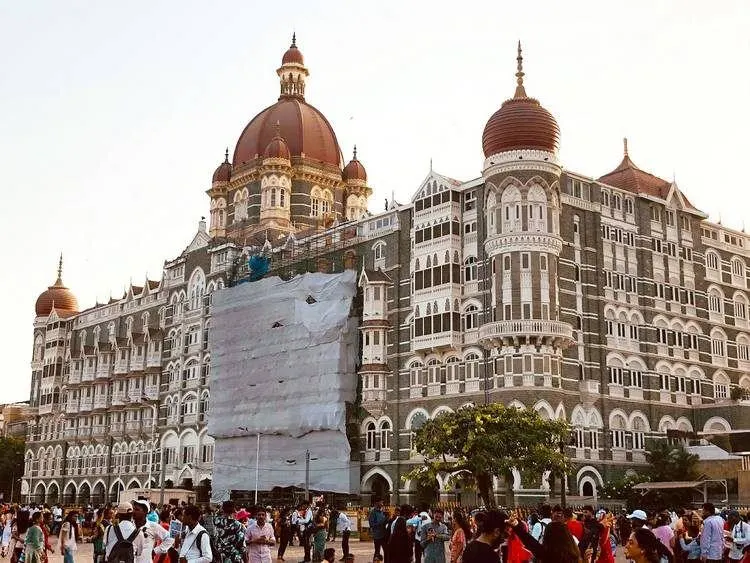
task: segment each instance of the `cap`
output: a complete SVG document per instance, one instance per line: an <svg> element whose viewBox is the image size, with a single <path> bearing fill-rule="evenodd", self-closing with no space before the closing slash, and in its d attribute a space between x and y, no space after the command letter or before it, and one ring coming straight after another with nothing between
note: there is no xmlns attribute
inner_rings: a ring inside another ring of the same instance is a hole
<svg viewBox="0 0 750 563"><path fill-rule="evenodd" d="M246 510L242 509L243 510L238 511L235 516L236 519L239 520L247 519L250 515Z"/></svg>
<svg viewBox="0 0 750 563"><path fill-rule="evenodd" d="M634 510L631 514L627 515L627 518L630 519L635 518L643 521L647 521L648 519L647 515L644 510L636 509L638 510Z"/></svg>
<svg viewBox="0 0 750 563"><path fill-rule="evenodd" d="M148 501L144 499L137 499L132 501L133 506L137 505L143 508L146 512L150 512L150 505Z"/></svg>
<svg viewBox="0 0 750 563"><path fill-rule="evenodd" d="M116 513L119 514L127 514L132 513L133 509L133 505L129 502L122 502L118 505Z"/></svg>

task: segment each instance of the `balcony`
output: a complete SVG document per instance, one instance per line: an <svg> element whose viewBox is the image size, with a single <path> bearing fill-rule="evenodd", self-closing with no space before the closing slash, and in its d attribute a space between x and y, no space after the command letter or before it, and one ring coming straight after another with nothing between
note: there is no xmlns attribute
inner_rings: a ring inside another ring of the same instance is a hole
<svg viewBox="0 0 750 563"><path fill-rule="evenodd" d="M557 255L561 253L563 244L562 240L559 236L552 234L540 232L526 231L520 231L500 234L488 237L484 244L486 252L490 257L507 252L536 251L550 253Z"/></svg>
<svg viewBox="0 0 750 563"><path fill-rule="evenodd" d="M130 366L130 371L135 372L144 371L146 364L146 358L143 354L139 356L133 356Z"/></svg>
<svg viewBox="0 0 750 563"><path fill-rule="evenodd" d="M187 425L196 424L198 420L198 415L196 414L187 414L182 417L182 424Z"/></svg>
<svg viewBox="0 0 750 563"><path fill-rule="evenodd" d="M158 400L159 392L159 385L149 385L144 388L145 393L145 398L152 401L154 400Z"/></svg>
<svg viewBox="0 0 750 563"><path fill-rule="evenodd" d="M125 360L119 360L115 362L113 374L119 375L128 373L129 369L128 360L124 359Z"/></svg>
<svg viewBox="0 0 750 563"><path fill-rule="evenodd" d="M449 331L440 333L427 335L416 337L412 340L412 351L429 349L460 348L462 344L462 334L457 331Z"/></svg>
<svg viewBox="0 0 750 563"><path fill-rule="evenodd" d="M167 417L166 424L169 426L174 426L178 425L179 419L180 418L176 415L171 415Z"/></svg>
<svg viewBox="0 0 750 563"><path fill-rule="evenodd" d="M93 404L93 397L83 397L80 402L80 406L79 408L80 412L84 412L92 410Z"/></svg>
<svg viewBox="0 0 750 563"><path fill-rule="evenodd" d="M75 414L77 413L79 409L78 400L69 400L66 405L66 413L69 414Z"/></svg>
<svg viewBox="0 0 750 563"><path fill-rule="evenodd" d="M147 357L147 361L146 366L149 368L160 368L162 364L161 352L150 352Z"/></svg>
<svg viewBox="0 0 750 563"><path fill-rule="evenodd" d="M108 428L109 434L114 435L118 435L116 436L122 435L124 427L124 426L123 422L115 422L110 424Z"/></svg>
<svg viewBox="0 0 750 563"><path fill-rule="evenodd" d="M67 383L70 385L79 384L81 381L81 376L82 374L80 369L76 370L70 370L72 371L68 374Z"/></svg>
<svg viewBox="0 0 750 563"><path fill-rule="evenodd" d="M125 424L125 431L129 434L140 433L141 429L141 420L135 421L127 421Z"/></svg>
<svg viewBox="0 0 750 563"><path fill-rule="evenodd" d="M109 431L109 427L104 425L99 425L92 427L92 431L91 433L93 437L103 437L108 435Z"/></svg>
<svg viewBox="0 0 750 563"><path fill-rule="evenodd" d="M133 403L140 403L143 397L143 394L141 389L131 389L128 393L128 402L132 404Z"/></svg>
<svg viewBox="0 0 750 563"><path fill-rule="evenodd" d="M480 392L480 378L470 378L466 377L465 384L464 392L469 393Z"/></svg>
<svg viewBox="0 0 750 563"><path fill-rule="evenodd" d="M78 439L87 438L91 436L92 431L91 427L79 427L78 430L77 437Z"/></svg>
<svg viewBox="0 0 750 563"><path fill-rule="evenodd" d="M86 382L93 381L95 376L96 370L95 364L90 366L86 366L83 370L81 380L82 382Z"/></svg>
<svg viewBox="0 0 750 563"><path fill-rule="evenodd" d="M525 319L527 320L515 320L491 322L481 326L479 330L479 340L482 345L488 348L509 346L514 347L523 344L549 345L558 348L564 348L574 343L572 336L572 328L569 324L557 321Z"/></svg>
<svg viewBox="0 0 750 563"><path fill-rule="evenodd" d="M94 398L93 407L95 409L105 409L110 406L109 399L106 395L104 396L99 395Z"/></svg>
<svg viewBox="0 0 750 563"><path fill-rule="evenodd" d="M112 393L111 404L113 406L122 406L126 403L125 393L120 391Z"/></svg>
<svg viewBox="0 0 750 563"><path fill-rule="evenodd" d="M44 405L40 405L38 408L38 412L40 415L47 414L51 414L53 411L53 405L52 403L48 403Z"/></svg>
<svg viewBox="0 0 750 563"><path fill-rule="evenodd" d="M101 379L105 379L110 377L112 365L110 363L100 362L97 367L96 372L96 378Z"/></svg>

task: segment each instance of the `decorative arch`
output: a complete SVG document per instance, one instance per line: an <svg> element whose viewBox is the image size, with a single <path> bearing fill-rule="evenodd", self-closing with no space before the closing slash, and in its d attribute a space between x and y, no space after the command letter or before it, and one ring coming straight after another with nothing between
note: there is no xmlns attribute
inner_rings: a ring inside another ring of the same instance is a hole
<svg viewBox="0 0 750 563"><path fill-rule="evenodd" d="M393 481L386 471L379 467L374 467L365 473L362 478L360 486L362 491L366 491L369 490L369 483L371 479L377 475L383 478L388 484L390 492L394 491L394 486Z"/></svg>
<svg viewBox="0 0 750 563"><path fill-rule="evenodd" d="M727 420L722 417L715 416L708 419L705 423L703 427L703 433L709 433L713 431L726 432L731 431L731 426Z"/></svg>
<svg viewBox="0 0 750 563"><path fill-rule="evenodd" d="M550 404L545 400L540 400L533 406L533 410L539 414L543 419L551 420L555 418L555 414Z"/></svg>

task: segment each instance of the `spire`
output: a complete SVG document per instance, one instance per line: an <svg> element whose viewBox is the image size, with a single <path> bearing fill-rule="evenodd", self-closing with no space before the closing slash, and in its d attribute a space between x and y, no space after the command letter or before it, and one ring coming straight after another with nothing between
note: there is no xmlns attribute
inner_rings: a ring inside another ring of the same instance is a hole
<svg viewBox="0 0 750 563"><path fill-rule="evenodd" d="M57 279L56 284L62 285L62 277L63 259L63 255L61 252L59 259L58 267L57 272Z"/></svg>
<svg viewBox="0 0 750 563"><path fill-rule="evenodd" d="M353 148L353 155L352 160L357 160L357 150L356 143Z"/></svg>
<svg viewBox="0 0 750 563"><path fill-rule="evenodd" d="M624 157L629 157L628 150L628 142L627 137L624 137L623 139L623 143Z"/></svg>
<svg viewBox="0 0 750 563"><path fill-rule="evenodd" d="M225 151L225 163L229 163L228 158L229 151L227 146L226 148Z"/></svg>
<svg viewBox="0 0 750 563"><path fill-rule="evenodd" d="M517 71L515 75L517 80L517 84L515 93L514 98L526 98L527 96L523 83L523 78L525 74L523 71L523 62L522 49L520 39L518 43L517 54Z"/></svg>
<svg viewBox="0 0 750 563"><path fill-rule="evenodd" d="M293 32L292 41L290 47L291 48L296 48L296 32Z"/></svg>

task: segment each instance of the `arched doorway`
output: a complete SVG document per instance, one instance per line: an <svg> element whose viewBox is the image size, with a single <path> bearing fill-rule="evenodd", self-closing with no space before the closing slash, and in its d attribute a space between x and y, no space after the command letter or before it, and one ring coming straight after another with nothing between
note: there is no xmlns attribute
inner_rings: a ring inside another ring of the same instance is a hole
<svg viewBox="0 0 750 563"><path fill-rule="evenodd" d="M367 502L367 495L371 505L380 499L384 504L389 505L391 501L391 494L392 490L391 480L383 470L379 468L373 468L364 475L361 482L360 490L363 497L363 502Z"/></svg>
<svg viewBox="0 0 750 563"><path fill-rule="evenodd" d="M210 502L211 488L211 479L205 478L200 481L199 485L196 489L196 498L197 502L201 503L205 503Z"/></svg>
<svg viewBox="0 0 750 563"><path fill-rule="evenodd" d="M74 483L71 480L66 486L63 493L63 504L67 505L71 505L75 503L77 491Z"/></svg>
<svg viewBox="0 0 750 563"><path fill-rule="evenodd" d="M105 495L105 488L103 483L100 481L96 483L93 491L92 500L93 504L100 505L104 504L106 500Z"/></svg>
<svg viewBox="0 0 750 563"><path fill-rule="evenodd" d="M583 496L588 497L593 497L594 495L594 489L593 484L589 481L585 481L587 482L582 483L582 486L581 491Z"/></svg>
<svg viewBox="0 0 750 563"><path fill-rule="evenodd" d="M109 502L118 502L119 496L120 496L120 492L124 490L124 487L121 481L119 479L114 482L110 488L110 495Z"/></svg>
<svg viewBox="0 0 750 563"><path fill-rule="evenodd" d="M60 500L60 493L58 484L56 482L52 482L49 486L47 492L47 496L46 501L50 504L57 504Z"/></svg>
<svg viewBox="0 0 750 563"><path fill-rule="evenodd" d="M89 483L83 482L80 486L77 499L78 504L85 506L89 504L91 500L91 489Z"/></svg>
<svg viewBox="0 0 750 563"><path fill-rule="evenodd" d="M32 501L33 502L40 504L45 502L46 490L43 482L38 482L35 488L33 496Z"/></svg>

